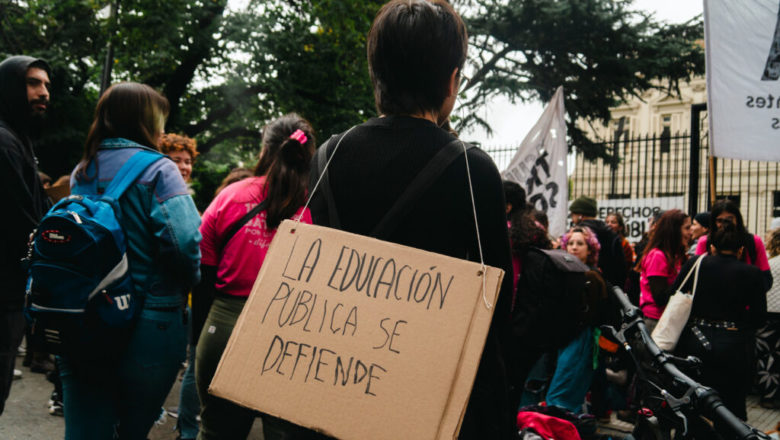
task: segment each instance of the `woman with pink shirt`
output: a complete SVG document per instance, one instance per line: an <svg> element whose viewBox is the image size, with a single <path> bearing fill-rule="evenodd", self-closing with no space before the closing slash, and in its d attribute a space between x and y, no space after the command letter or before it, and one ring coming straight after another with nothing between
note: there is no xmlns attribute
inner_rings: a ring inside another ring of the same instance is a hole
<svg viewBox="0 0 780 440"><path fill-rule="evenodd" d="M686 253L687 247L691 239L691 220L689 216L680 210L675 209L667 211L658 219L652 232L640 263L640 307L644 314L649 333L653 330L665 307L671 293L670 289L678 274L681 266L687 259Z"/></svg>
<svg viewBox="0 0 780 440"><path fill-rule="evenodd" d="M696 250L696 255L708 253L712 253L708 245L717 230L722 227L727 223L735 224L736 230L740 237L740 245L744 246L745 250L742 254L740 260L748 264L752 264L761 270L765 291L769 290L773 283L772 277L765 247L763 242L759 236L751 234L745 229L743 218L739 209L736 203L727 199L722 199L715 202L711 210L711 226L707 235L699 239Z"/></svg>
<svg viewBox="0 0 780 440"><path fill-rule="evenodd" d="M300 218L302 222L311 223L310 212L302 208L306 200L309 166L315 147L312 126L297 114L288 114L270 123L263 131L262 149L253 176L229 185L218 194L203 214L200 231L203 237L201 244L203 276L206 283L211 283L217 292L197 344L196 359L196 381L201 404L201 427L198 439L238 439L247 437L257 413L228 401L208 394L208 388L237 319L252 288L278 226L283 220ZM262 414L265 439L281 438L287 433L299 432L303 429L282 420ZM259 206L259 211L231 236L240 220ZM193 302L205 300L195 294Z"/></svg>

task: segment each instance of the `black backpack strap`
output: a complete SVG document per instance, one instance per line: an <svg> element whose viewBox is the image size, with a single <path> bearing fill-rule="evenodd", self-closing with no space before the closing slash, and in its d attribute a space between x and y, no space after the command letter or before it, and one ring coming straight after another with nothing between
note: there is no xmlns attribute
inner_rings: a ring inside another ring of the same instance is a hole
<svg viewBox="0 0 780 440"><path fill-rule="evenodd" d="M328 159L327 151L332 142L336 137L334 136L316 151L314 163L316 167L316 176L323 175L318 189L326 200L329 219L329 227L336 229L340 229L340 223L331 186L330 187L328 170L325 169Z"/></svg>
<svg viewBox="0 0 780 440"><path fill-rule="evenodd" d="M456 139L447 144L433 156L425 166L411 182L380 222L372 231L370 236L377 238L388 237L398 226L399 222L407 216L412 209L414 203L442 174L464 151L463 144L468 150L475 147Z"/></svg>
<svg viewBox="0 0 780 440"><path fill-rule="evenodd" d="M269 199L265 199L232 225L225 235L221 239L218 248L218 253L220 256L224 248L234 235L249 221L266 208Z"/></svg>

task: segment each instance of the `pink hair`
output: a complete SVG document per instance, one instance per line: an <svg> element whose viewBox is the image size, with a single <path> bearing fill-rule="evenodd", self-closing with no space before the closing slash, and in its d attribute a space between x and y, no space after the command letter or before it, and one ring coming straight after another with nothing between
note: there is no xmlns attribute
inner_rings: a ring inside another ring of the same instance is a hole
<svg viewBox="0 0 780 440"><path fill-rule="evenodd" d="M585 239L589 252L586 263L590 266L596 267L598 260L598 256L600 249L600 245L596 237L596 236L590 228L583 226L574 226L561 237L561 248L566 250L567 244L572 235L577 232L582 233Z"/></svg>

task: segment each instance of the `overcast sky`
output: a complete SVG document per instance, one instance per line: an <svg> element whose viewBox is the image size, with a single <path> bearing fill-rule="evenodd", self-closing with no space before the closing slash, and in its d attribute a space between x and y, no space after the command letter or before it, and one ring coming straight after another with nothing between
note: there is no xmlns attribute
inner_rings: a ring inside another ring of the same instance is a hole
<svg viewBox="0 0 780 440"><path fill-rule="evenodd" d="M478 130L462 133L463 138L470 141L478 141L484 146L515 146L519 144L540 116L543 110L543 105L539 102L517 105L512 105L507 99L497 98L486 106L481 112L481 116L490 123L493 129L493 135L489 137L483 130ZM658 20L673 23L682 23L703 12L703 0L634 0L634 9L652 12Z"/></svg>

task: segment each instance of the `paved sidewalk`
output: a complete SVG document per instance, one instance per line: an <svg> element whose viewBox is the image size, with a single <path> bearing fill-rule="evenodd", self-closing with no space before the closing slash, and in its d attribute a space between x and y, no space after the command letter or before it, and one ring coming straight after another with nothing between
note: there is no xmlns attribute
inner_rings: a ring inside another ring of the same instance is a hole
<svg viewBox="0 0 780 440"><path fill-rule="evenodd" d="M21 358L17 358L17 367L23 371L23 378L14 381L9 398L6 402L5 410L0 419L0 440L60 439L64 438L64 418L56 416L48 414L48 400L53 389L53 385L45 379L45 375L33 373L26 367L21 367ZM176 419L167 415L159 425L155 425L149 433L149 440L176 440L176 434L174 430ZM166 401L165 408L178 407L178 399L181 382L177 379ZM248 440L263 440L262 427L259 419L254 425Z"/></svg>
<svg viewBox="0 0 780 440"><path fill-rule="evenodd" d="M28 368L23 368L24 378L14 381L4 414L0 418L0 440L52 439L62 439L64 435L64 418L49 415L47 402L53 388L44 375L30 372ZM756 396L750 396L748 400L748 422L763 431L773 430L780 420L780 410L773 410L760 407ZM167 415L161 424L155 426L149 433L150 440L175 440L176 434L173 429L177 420ZM622 434L631 433L633 425L620 421L613 415L610 423L601 427L601 432L614 434L617 439ZM177 380L165 404L166 408L177 407L178 398L181 382ZM256 421L248 440L263 440L261 423ZM21 365L21 357L16 364Z"/></svg>

